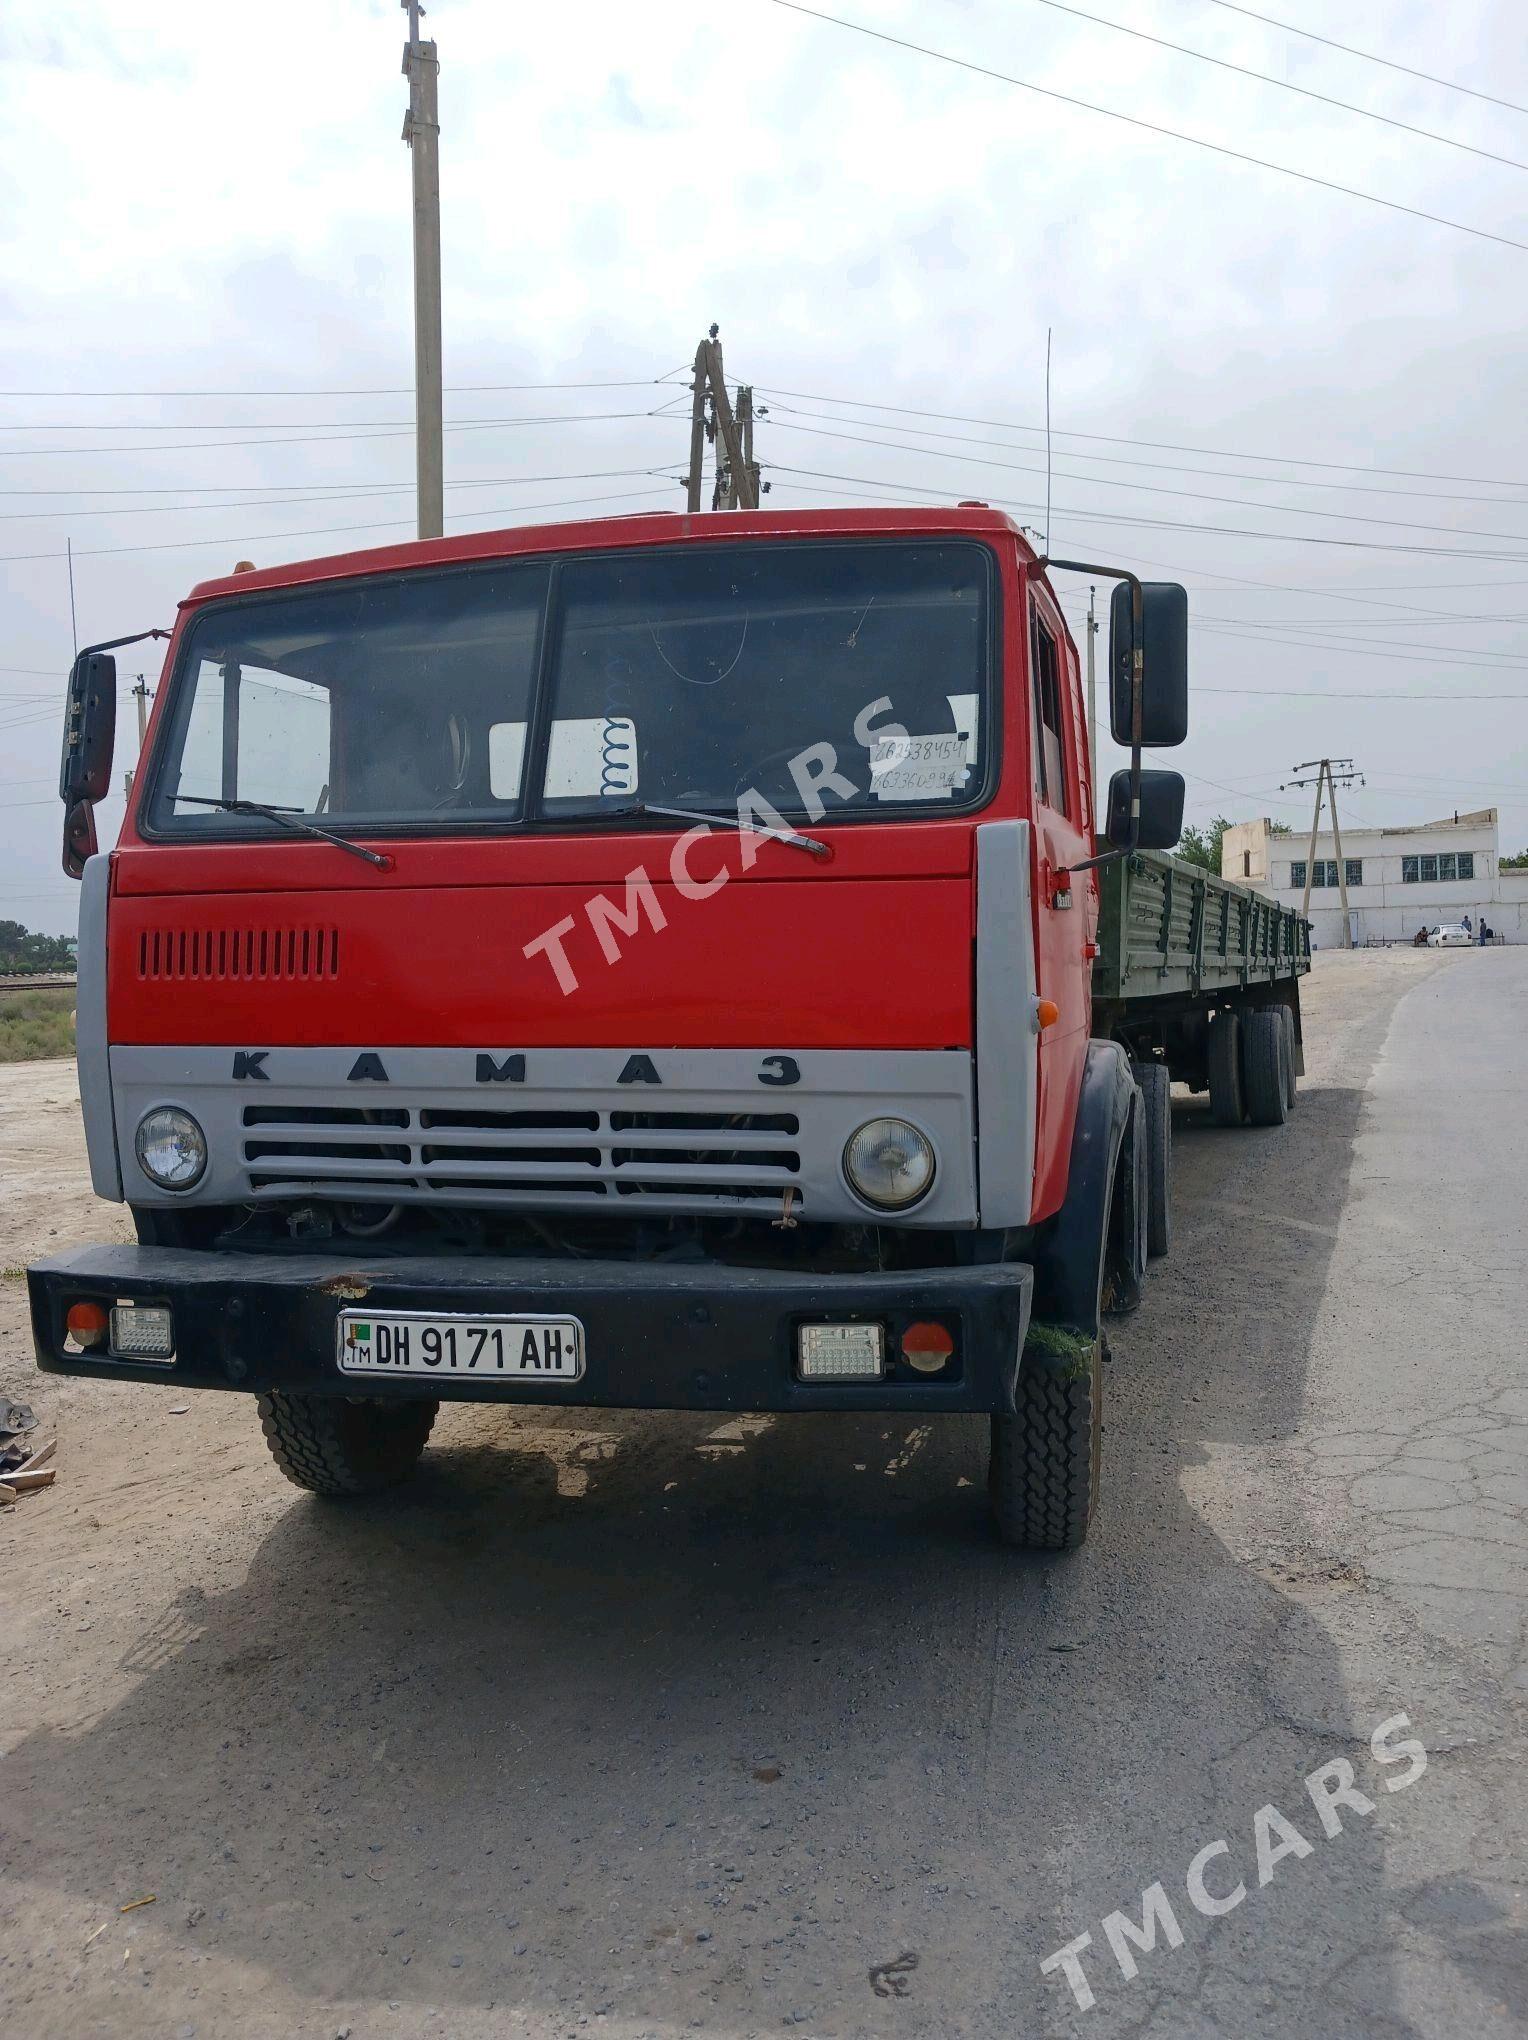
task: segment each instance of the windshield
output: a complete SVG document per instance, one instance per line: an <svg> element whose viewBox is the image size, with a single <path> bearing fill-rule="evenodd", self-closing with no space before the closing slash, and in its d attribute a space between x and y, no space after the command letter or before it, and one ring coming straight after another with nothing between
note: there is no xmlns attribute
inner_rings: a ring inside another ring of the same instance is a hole
<svg viewBox="0 0 1528 2040"><path fill-rule="evenodd" d="M947 811L981 797L987 773L992 554L972 541L819 543L779 540L511 562L269 595L207 609L193 623L181 653L149 817L155 829L180 834L271 833L270 819L221 811L216 803L252 802L362 830L513 823L540 815L572 825L639 806L727 809L751 793L783 815Z"/></svg>

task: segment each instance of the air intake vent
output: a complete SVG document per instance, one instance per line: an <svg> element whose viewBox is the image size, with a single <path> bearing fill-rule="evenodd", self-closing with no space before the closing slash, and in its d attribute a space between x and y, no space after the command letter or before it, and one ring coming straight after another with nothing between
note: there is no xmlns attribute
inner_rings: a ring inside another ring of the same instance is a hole
<svg viewBox="0 0 1528 2040"><path fill-rule="evenodd" d="M234 929L194 928L144 930L138 937L138 975L140 980L333 980L339 974L337 929L322 927L267 927Z"/></svg>

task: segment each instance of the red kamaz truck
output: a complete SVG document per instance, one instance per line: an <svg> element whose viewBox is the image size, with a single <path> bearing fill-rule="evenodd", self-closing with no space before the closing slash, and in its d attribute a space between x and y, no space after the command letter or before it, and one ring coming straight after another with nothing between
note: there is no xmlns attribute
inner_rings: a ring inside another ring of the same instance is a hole
<svg viewBox="0 0 1528 2040"><path fill-rule="evenodd" d="M1044 561L1002 513L961 509L661 515L485 533L378 550L205 582L182 604L119 844L97 855L91 806L109 788L117 680L110 645L81 654L71 678L62 775L66 867L82 877L77 1052L94 1188L132 1208L139 1244L73 1250L29 1271L39 1365L80 1375L255 1393L277 1464L320 1494L369 1493L413 1469L442 1399L785 1412L988 1413L996 1524L1011 1543L1063 1549L1083 1539L1098 1493L1103 1312L1137 1300L1149 1246L1166 1246L1169 1072L1209 1085L1218 1118L1268 1118L1293 1081L1302 943L1269 902L1145 854L1178 838L1182 778L1141 770L1141 747L1180 742L1187 724L1184 591L1116 575L1108 681L1115 738L1134 747L1096 844L1079 664ZM1128 986L1132 872L1162 896L1160 967Z"/></svg>

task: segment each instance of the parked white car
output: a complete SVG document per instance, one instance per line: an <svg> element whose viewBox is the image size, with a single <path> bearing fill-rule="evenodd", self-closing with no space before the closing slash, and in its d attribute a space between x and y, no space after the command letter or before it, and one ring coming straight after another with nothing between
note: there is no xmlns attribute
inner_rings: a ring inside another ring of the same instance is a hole
<svg viewBox="0 0 1528 2040"><path fill-rule="evenodd" d="M1427 946L1439 947L1472 946L1475 940L1474 935L1460 924L1441 924L1427 936Z"/></svg>

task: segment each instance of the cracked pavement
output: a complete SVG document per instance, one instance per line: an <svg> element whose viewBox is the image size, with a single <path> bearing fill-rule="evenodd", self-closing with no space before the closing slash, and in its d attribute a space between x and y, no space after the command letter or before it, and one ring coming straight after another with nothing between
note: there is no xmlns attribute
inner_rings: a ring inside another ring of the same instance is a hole
<svg viewBox="0 0 1528 2040"><path fill-rule="evenodd" d="M1177 1097L1175 1239L1138 1315L1115 1326L1106 1415L1104 1515L1076 1559L1013 1559L985 1530L982 1425L448 1408L420 1483L399 1500L335 1512L281 1483L244 1397L202 1396L179 1418L165 1392L32 1375L17 1282L0 1283L0 1387L25 1395L59 1434L59 1482L3 1519L8 1647L0 1726L0 2007L27 2040L181 2034L256 2040L512 2035L935 2036L1520 2035L1528 2026L1525 1604L1528 1600L1528 950L1321 954L1306 1002L1307 1080L1286 1129L1224 1132L1187 1096ZM69 1238L120 1235L122 1215L90 1202L65 1068L0 1069L0 1252L8 1264ZM1159 1879L1183 1933L1120 1975L1101 1922ZM1373 1809L1325 1835L1303 1780L1340 1758ZM1403 1791L1369 1749L1372 1730L1405 1712L1428 1765ZM1223 1838L1206 1881L1248 1895L1222 1918L1201 1917L1184 1894L1190 1858ZM1272 1804L1305 1840L1258 1886L1253 1823ZM1086 1930L1091 2011L1038 1964Z"/></svg>

